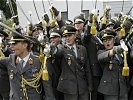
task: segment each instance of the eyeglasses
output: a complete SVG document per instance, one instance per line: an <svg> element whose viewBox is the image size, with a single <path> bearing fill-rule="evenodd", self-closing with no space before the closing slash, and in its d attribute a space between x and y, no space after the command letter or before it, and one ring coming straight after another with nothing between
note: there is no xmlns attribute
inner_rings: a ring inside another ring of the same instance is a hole
<svg viewBox="0 0 133 100"><path fill-rule="evenodd" d="M113 38L106 38L108 39L104 39L103 42L111 41Z"/></svg>

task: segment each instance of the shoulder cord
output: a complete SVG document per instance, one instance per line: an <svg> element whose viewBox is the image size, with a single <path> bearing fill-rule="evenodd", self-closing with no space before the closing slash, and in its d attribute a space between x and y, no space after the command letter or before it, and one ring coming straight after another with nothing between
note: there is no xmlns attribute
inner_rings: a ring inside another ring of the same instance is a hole
<svg viewBox="0 0 133 100"><path fill-rule="evenodd" d="M37 89L40 85L40 83L39 83L41 76L42 78L42 72L43 70L42 65L39 73L37 76L37 77L31 79L27 79L27 81L23 76L22 74L21 78L22 77L21 85L22 84L23 93L26 98L26 100L28 100L27 90L26 89L25 85L27 85L33 88L36 88L36 90L40 95L41 91L42 90L38 91Z"/></svg>

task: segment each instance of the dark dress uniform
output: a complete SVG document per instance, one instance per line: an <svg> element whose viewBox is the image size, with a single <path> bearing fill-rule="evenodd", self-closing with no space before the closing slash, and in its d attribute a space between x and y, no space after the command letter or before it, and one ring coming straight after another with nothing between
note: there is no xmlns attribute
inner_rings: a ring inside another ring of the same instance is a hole
<svg viewBox="0 0 133 100"><path fill-rule="evenodd" d="M6 99L4 100L9 100L10 86L9 77L8 76L8 72L6 67L2 67L1 69L0 67L0 100ZM6 56L4 57L8 57L10 55L8 54L12 54L11 53L10 49L8 49L2 53Z"/></svg>
<svg viewBox="0 0 133 100"><path fill-rule="evenodd" d="M98 88L98 92L99 92L107 96L117 96L120 98L117 100L128 100L124 97L127 97L128 94L127 83L126 77L122 76L123 60L122 56L119 54L115 54L112 59L112 61L108 55L109 55L109 50L101 50L99 51L98 52L98 59L103 69L103 74L101 79L100 84ZM111 70L109 67L111 63L112 67ZM114 99L109 99L112 100ZM122 97L124 98L121 98Z"/></svg>
<svg viewBox="0 0 133 100"><path fill-rule="evenodd" d="M28 81L32 81L29 79L32 79L36 77L37 77L37 76L41 70L41 64L39 58L32 55L30 55L30 57L33 61L33 64L31 64L28 62L27 61L25 68L24 66L23 71L20 67L18 63L17 64L15 57L16 59L15 55L11 55L8 57L0 60L0 64L1 68L7 68L8 70L8 74L9 74L11 90L10 91L10 99L13 100L22 100L20 99L26 100L28 96L28 100L43 100L42 95L42 91L41 93L42 88L41 86L37 87L33 87L36 85L37 85L39 84L35 82L31 83L33 84L29 83L30 84L33 86L30 86L24 82ZM36 82L39 82L41 85L46 86L47 86L48 89L49 87L48 82L45 82L41 80L41 78ZM45 100L55 100L49 97L52 93L51 91L47 91L51 93L47 94L45 94L48 98Z"/></svg>
<svg viewBox="0 0 133 100"><path fill-rule="evenodd" d="M46 65L52 81L52 86L53 90L56 100L64 100L63 95L64 94L59 91L57 89L58 84L60 75L61 74L60 61L56 59L61 59L59 58L51 57L47 59L47 64Z"/></svg>
<svg viewBox="0 0 133 100"><path fill-rule="evenodd" d="M132 100L133 98L133 74L130 82L130 84L131 86L129 94L129 100Z"/></svg>
<svg viewBox="0 0 133 100"><path fill-rule="evenodd" d="M9 98L10 86L9 79L7 69L8 68L0 68L0 100L3 100L4 97L5 100L9 100Z"/></svg>
<svg viewBox="0 0 133 100"><path fill-rule="evenodd" d="M0 69L0 100L4 100L2 99L6 100L9 100L10 86L10 84L8 74L7 68L3 67L1 68ZM11 54L11 50L7 47L3 49L6 49L1 51L3 52L3 53L5 57L7 57ZM8 34L1 29L0 30L0 35L5 36L3 37L8 37ZM3 42L2 46L4 43L4 47L5 45L6 47L5 40L1 42Z"/></svg>
<svg viewBox="0 0 133 100"><path fill-rule="evenodd" d="M102 94L97 92L97 91L100 81L102 74L102 70L101 66L98 61L97 57L97 53L99 49L100 50L104 48L102 43L99 41L97 36L91 34L85 33L85 34L84 38L83 43L87 50L87 55L89 59L91 71L92 71L92 80L93 84L92 95L92 100L103 100L103 96Z"/></svg>
<svg viewBox="0 0 133 100"><path fill-rule="evenodd" d="M129 96L129 100L132 100L133 98L133 46L131 47L130 56L130 63L127 64L130 66L130 87Z"/></svg>
<svg viewBox="0 0 133 100"><path fill-rule="evenodd" d="M66 94L70 94L71 96L74 95L81 95L85 97L80 100L88 100L88 90L90 90L92 84L91 83L91 74L90 69L89 62L87 58L87 53L85 47L84 47L80 45L76 45L77 51L77 59L74 54L74 53L71 49L66 46L63 46L65 47L61 49L59 48L58 47L58 51L56 55L54 56L59 57L60 57L61 63L61 74L59 80L58 86L57 89L61 92L63 92L66 96ZM86 95L87 92L87 97ZM65 98L65 96L63 97ZM70 100L72 100L71 98ZM66 99L67 100L68 98Z"/></svg>

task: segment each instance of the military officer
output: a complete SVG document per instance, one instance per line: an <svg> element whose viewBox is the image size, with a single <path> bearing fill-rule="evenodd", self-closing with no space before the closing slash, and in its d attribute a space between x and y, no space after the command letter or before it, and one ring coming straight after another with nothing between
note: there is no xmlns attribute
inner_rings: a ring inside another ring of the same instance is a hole
<svg viewBox="0 0 133 100"><path fill-rule="evenodd" d="M8 74L7 68L5 66L4 68L0 68L0 100L1 100L5 99L3 100L9 100L10 84ZM4 57L4 56L7 57L10 56L8 55L12 53L11 52L7 46L5 46L7 45L3 43L6 43L4 41L6 40L2 40L6 37L8 37L8 34L1 29L0 30L0 41L1 39L0 50L1 48L0 52L1 50L0 55L1 55L0 58L5 58ZM3 53L3 57L2 56Z"/></svg>
<svg viewBox="0 0 133 100"><path fill-rule="evenodd" d="M39 34L45 33L44 32L42 25L38 24L35 24L33 30L32 34L30 34L34 37L38 38Z"/></svg>
<svg viewBox="0 0 133 100"><path fill-rule="evenodd" d="M51 77L53 90L55 95L56 100L64 100L63 96L63 92L62 94L61 92L57 90L58 80L59 82L59 77L61 73L61 69L59 60L57 60L61 58L56 58L52 56L51 57L47 59L47 64L46 65L49 73ZM63 47L61 43L61 33L59 28L57 27L53 28L52 28L49 33L50 33L50 45L51 43L53 47L54 46Z"/></svg>
<svg viewBox="0 0 133 100"><path fill-rule="evenodd" d="M93 81L92 95L91 93L92 100L103 100L103 95L101 93L97 92L97 91L100 81L102 74L102 69L97 58L97 54L98 50L104 49L104 47L101 41L97 36L85 31L85 35L83 41L83 45L86 47L87 51L87 55L89 60L92 73L92 83Z"/></svg>
<svg viewBox="0 0 133 100"><path fill-rule="evenodd" d="M130 69L130 77L131 75L130 86L131 84L129 95L129 100L132 100L133 96L133 68L131 66ZM129 63L133 64L133 46L132 46L130 54L131 58L130 58L132 62Z"/></svg>
<svg viewBox="0 0 133 100"><path fill-rule="evenodd" d="M124 65L123 64L123 58L122 54L124 50L122 49L120 45L118 46L114 46L116 33L112 30L108 29L106 29L102 31L102 38L103 44L105 48L105 50L99 50L98 53L98 59L101 65L103 70L103 74L98 88L98 92L104 94L104 100L128 100L128 93L127 82L126 77L122 76L122 70Z"/></svg>
<svg viewBox="0 0 133 100"><path fill-rule="evenodd" d="M85 19L80 15L79 15L75 17L74 20L74 26L77 30L77 39L76 40L78 44L83 44L83 40L85 32L84 34L84 27Z"/></svg>
<svg viewBox="0 0 133 100"><path fill-rule="evenodd" d="M114 29L115 21L112 19L110 19L107 24L106 27L108 29Z"/></svg>
<svg viewBox="0 0 133 100"><path fill-rule="evenodd" d="M93 86L91 90L92 90L91 94L90 96L92 100L103 100L103 96L102 94L97 92L98 85L99 85L102 74L102 70L97 58L97 52L99 49L103 49L103 45L101 41L97 36L98 35L94 35L90 33L90 29L91 29L90 23L92 23L91 19L92 21L92 18L90 18L91 20L86 21L88 23L84 26L86 27L83 27L85 23L85 20L84 20L82 16L77 16L76 18L75 16L74 24L75 22L75 27L77 27L78 31L79 29L81 33L80 35L82 44L86 47L87 52L87 56L89 60L90 64L90 66L92 73L92 78Z"/></svg>
<svg viewBox="0 0 133 100"><path fill-rule="evenodd" d="M29 51L30 47L30 44L31 40L21 35L17 34L13 34L13 36L10 42L10 47L13 52L13 54L8 57L4 58L0 60L0 66L1 68L5 68L5 66L8 70L9 77L10 83L10 99L13 100L43 100L43 89L45 92L45 96L46 100L55 100L52 90L50 87L50 81L42 80L41 75L42 77L42 69L41 65L40 60L37 56L32 55Z"/></svg>
<svg viewBox="0 0 133 100"><path fill-rule="evenodd" d="M88 100L89 96L89 92L91 84L91 73L88 59L87 58L87 54L86 50L84 46L78 45L75 43L76 37L76 31L77 31L73 26L70 25L64 26L61 28L63 37L65 41L65 46L64 44L63 48L59 48L57 45L57 51L55 55L55 57L60 57L61 63L60 61L61 73L59 80L58 87L57 85L57 90L58 90L64 94L64 100Z"/></svg>

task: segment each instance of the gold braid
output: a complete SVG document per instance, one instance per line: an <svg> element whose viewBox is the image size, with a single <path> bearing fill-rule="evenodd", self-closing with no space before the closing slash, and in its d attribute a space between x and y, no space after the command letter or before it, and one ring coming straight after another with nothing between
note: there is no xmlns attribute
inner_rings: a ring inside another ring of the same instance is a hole
<svg viewBox="0 0 133 100"><path fill-rule="evenodd" d="M24 96L26 97L26 100L28 100L28 96L27 91L25 85L27 85L31 87L36 89L36 91L40 94L42 92L37 90L37 89L40 85L40 83L39 82L42 76L42 72L43 70L42 65L38 75L37 76L37 77L31 79L27 79L27 81L23 76L22 74L22 81L21 82Z"/></svg>

